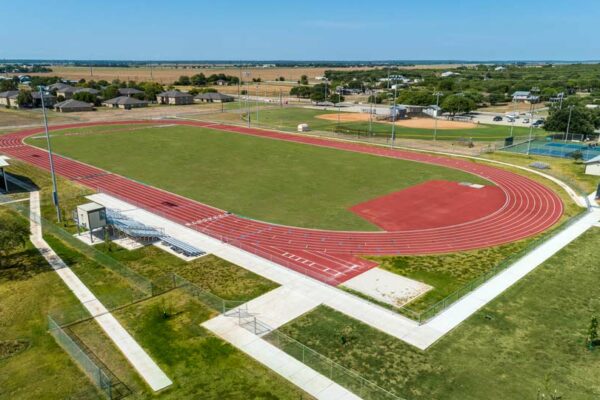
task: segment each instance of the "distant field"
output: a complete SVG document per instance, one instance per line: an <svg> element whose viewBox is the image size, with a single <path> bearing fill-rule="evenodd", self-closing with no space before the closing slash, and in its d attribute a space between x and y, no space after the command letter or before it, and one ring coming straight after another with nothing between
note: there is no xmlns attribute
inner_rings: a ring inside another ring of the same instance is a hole
<svg viewBox="0 0 600 400"><path fill-rule="evenodd" d="M338 125L336 121L329 121L316 117L325 114L336 114L338 111L327 111L304 108L286 108L280 109L275 108L259 112L258 123L262 126L279 129L296 131L298 123L307 123L312 130L333 131L337 129L347 129L351 132L361 132L365 135L369 130L369 122L343 122ZM450 129L438 130L437 140L456 140L460 138L469 138L482 141L493 141L502 140L510 135L510 126L480 124L477 128L463 129ZM410 128L396 125L396 134L398 138L422 139L427 140L433 139L433 129ZM391 136L392 125L388 123L382 123L372 122L372 133L377 136ZM529 134L529 129L522 127L514 127L514 136L525 136ZM238 117L231 115L226 118L239 121ZM256 117L253 113L251 121L256 122ZM546 133L536 129L535 133ZM224 118L220 114L217 118Z"/></svg>
<svg viewBox="0 0 600 400"><path fill-rule="evenodd" d="M463 172L430 165L322 148L195 127L175 126L162 127L150 126L104 126L66 130L54 133L53 146L56 152L102 168L244 216L276 223L305 227L350 230L376 230L375 226L348 210L353 205L433 179L486 183L482 179ZM30 138L29 143L39 146L45 145L43 140Z"/></svg>
<svg viewBox="0 0 600 400"><path fill-rule="evenodd" d="M91 69L87 67L52 66L52 72L31 74L45 76L60 76L67 79L106 80L110 81L114 79L141 81L148 81L153 80L165 84L171 84L181 76L191 76L196 74L203 73L208 76L212 74L224 74L240 77L240 69L231 67L203 67L193 68L182 66L177 68L173 66L151 67L146 66L138 67L95 67ZM282 67L280 68L245 68L241 71L250 71L248 79L259 78L264 81L275 80L282 76L287 80L296 81L303 75L307 75L311 79L324 75L325 69L337 69L332 68L298 67ZM365 67L351 69L371 69Z"/></svg>
<svg viewBox="0 0 600 400"><path fill-rule="evenodd" d="M152 75L150 66L130 67L95 67L91 69L87 67L61 66L51 66L53 71L49 73L39 73L31 75L53 76L57 75L67 79L92 79L97 80L104 79L109 81L113 79L144 81L153 79L158 82L168 84L176 80L183 75L189 76L200 73L207 75L223 73L227 75L240 76L240 69L232 67L209 67L205 66L194 68L187 66L160 66L152 68ZM301 67L249 68L243 68L251 73L248 79L260 78L264 81L277 79L282 76L287 80L296 81L303 75L307 75L312 81L317 76L323 76L326 70L363 70L375 68L377 66L343 68ZM420 68L439 69L455 68L459 65L416 65L399 67L401 69L416 69Z"/></svg>

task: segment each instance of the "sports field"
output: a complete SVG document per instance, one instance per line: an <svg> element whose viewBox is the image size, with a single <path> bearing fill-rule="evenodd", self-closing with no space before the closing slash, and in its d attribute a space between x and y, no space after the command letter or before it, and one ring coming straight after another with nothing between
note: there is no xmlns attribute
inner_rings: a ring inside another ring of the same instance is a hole
<svg viewBox="0 0 600 400"><path fill-rule="evenodd" d="M259 112L258 121L259 125L278 129L295 131L299 123L307 123L312 130L319 130L330 131L346 129L350 131L365 134L369 131L369 121L342 122L338 124L336 118L331 116L329 120L323 117L328 114L337 115L337 111L327 111L304 108L274 108ZM439 129L436 138L440 140L457 140L461 138L468 138L481 141L498 141L510 136L510 126L480 124L468 129ZM397 138L433 140L433 130L407 126L397 125L395 130ZM377 136L390 136L392 127L391 123L372 122L372 133ZM514 126L514 136L528 136L529 128ZM239 121L239 117L235 115L224 116L229 119ZM252 122L256 124L256 114L252 113ZM546 133L535 129L534 133ZM341 118L348 113L342 112ZM218 118L225 118L222 114Z"/></svg>
<svg viewBox="0 0 600 400"><path fill-rule="evenodd" d="M433 180L479 183L489 185L487 181L464 172L438 166L262 138L191 126L114 125L71 129L52 133L53 148L57 153L243 216L275 223L303 227L342 230L376 230L376 226L349 210L352 206L416 185ZM43 147L46 141L32 136L27 143Z"/></svg>

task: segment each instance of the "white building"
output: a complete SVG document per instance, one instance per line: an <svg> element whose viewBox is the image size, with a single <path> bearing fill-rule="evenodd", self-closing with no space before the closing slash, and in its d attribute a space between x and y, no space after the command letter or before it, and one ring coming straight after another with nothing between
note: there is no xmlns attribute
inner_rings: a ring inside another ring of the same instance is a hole
<svg viewBox="0 0 600 400"><path fill-rule="evenodd" d="M597 156L585 162L585 173L588 175L600 176L600 156Z"/></svg>

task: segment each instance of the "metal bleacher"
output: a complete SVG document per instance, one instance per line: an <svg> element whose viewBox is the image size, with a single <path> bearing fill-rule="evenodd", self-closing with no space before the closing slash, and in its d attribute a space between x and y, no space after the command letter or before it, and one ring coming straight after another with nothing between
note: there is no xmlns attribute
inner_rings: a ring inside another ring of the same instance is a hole
<svg viewBox="0 0 600 400"><path fill-rule="evenodd" d="M184 242L164 234L164 230L149 226L134 220L115 210L106 209L106 213L107 223L117 230L132 238L147 240L160 240L166 246L170 248L174 251L189 257L195 257L207 254L202 250L197 248Z"/></svg>
<svg viewBox="0 0 600 400"><path fill-rule="evenodd" d="M166 236L161 239L163 244L169 247L173 250L182 254L188 257L197 257L206 254L205 252L197 248L179 240L168 236Z"/></svg>
<svg viewBox="0 0 600 400"><path fill-rule="evenodd" d="M152 227L146 225L131 219L117 211L107 209L106 212L107 223L113 226L113 228L133 238L142 238L146 239L153 238L160 239L164 237L165 235L163 230Z"/></svg>

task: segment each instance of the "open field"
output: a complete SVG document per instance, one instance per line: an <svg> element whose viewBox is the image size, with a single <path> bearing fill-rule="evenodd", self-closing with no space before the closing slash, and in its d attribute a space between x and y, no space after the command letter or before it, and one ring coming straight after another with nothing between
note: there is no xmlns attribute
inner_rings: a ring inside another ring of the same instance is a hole
<svg viewBox="0 0 600 400"><path fill-rule="evenodd" d="M410 399L534 399L542 392L551 394L555 391L566 399L589 400L600 397L595 372L600 365L600 352L590 352L585 346L586 332L592 316L597 316L600 311L600 292L594 278L600 271L596 260L600 254L596 245L600 237L600 228L588 232L537 269L428 350L423 352L330 309L321 307L280 328L283 332L386 388Z"/></svg>
<svg viewBox="0 0 600 400"><path fill-rule="evenodd" d="M110 67L92 67L58 66L51 66L53 72L47 73L36 73L31 75L50 76L60 76L66 79L107 80L119 79L126 81L132 80L143 81L149 81L153 80L165 84L170 84L183 75L190 76L201 73L207 75L223 73L227 75L240 76L241 71L250 71L249 79L260 78L264 81L274 80L282 76L288 81L298 81L302 75L307 75L311 81L317 76L323 76L326 70L368 70L374 67L350 67L346 68L324 67L285 67L263 68L254 67L241 69L233 67L221 66L192 66L181 65L179 66L152 66ZM457 68L458 64L446 65L420 65L400 66L399 69L417 69L421 68L436 69Z"/></svg>
<svg viewBox="0 0 600 400"><path fill-rule="evenodd" d="M0 355L5 341L21 340L28 344L21 352L5 359L0 358L0 398L16 399L69 398L78 400L98 398L99 394L82 371L78 368L47 332L47 324L46 315L56 307L72 307L77 303L75 298L32 245L28 244L25 249L15 251L2 261L6 263L0 270ZM8 218L9 211L5 208L0 207L0 225ZM23 225L28 222L22 218Z"/></svg>
<svg viewBox="0 0 600 400"><path fill-rule="evenodd" d="M173 385L157 395L150 395L149 391L122 357L107 340L94 322L88 322L76 325L72 329L133 392L130 398L137 399L159 398L164 399L250 399L309 400L313 398L227 343L216 337L200 326L202 322L214 316L214 312L180 291L172 291L149 300L120 309L114 313L116 317L173 381ZM166 308L172 316L167 319L162 318L162 312Z"/></svg>
<svg viewBox="0 0 600 400"><path fill-rule="evenodd" d="M54 133L53 145L56 152L99 167L238 214L275 223L315 228L358 230L373 230L374 226L347 210L353 205L433 179L486 183L482 179L459 171L430 165L260 138L195 127L171 126L157 128L152 125L131 127L117 126L80 128ZM31 138L28 143L44 147L45 141ZM187 171L183 175L172 171Z"/></svg>

